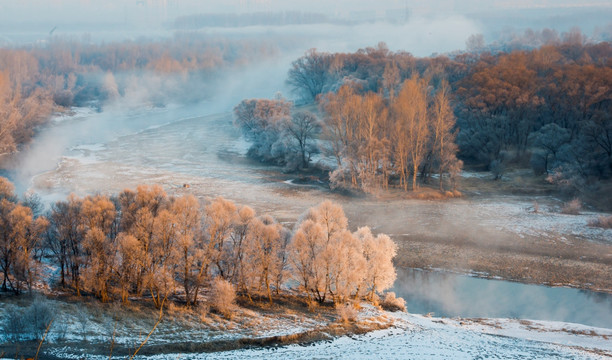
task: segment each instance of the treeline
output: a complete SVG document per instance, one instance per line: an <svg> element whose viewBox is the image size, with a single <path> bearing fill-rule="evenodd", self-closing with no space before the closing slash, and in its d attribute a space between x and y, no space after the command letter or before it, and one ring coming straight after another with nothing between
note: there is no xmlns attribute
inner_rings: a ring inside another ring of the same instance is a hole
<svg viewBox="0 0 612 360"><path fill-rule="evenodd" d="M59 272L58 287L72 289L78 294L92 294L105 302L117 299L126 302L130 296L148 296L159 308L168 299L178 299L188 304L196 304L201 293L208 289L215 279L222 279L232 284L236 291L249 298L254 295L266 297L271 302L288 284L298 292L321 303L330 300L337 303L356 298L374 299L377 294L392 286L396 276L392 262L397 247L388 236L381 234L374 236L366 226L351 233L342 208L328 201L308 210L291 231L267 215L258 216L253 209L218 197L202 206L193 196L171 197L158 186L139 186L136 191L126 190L113 197L98 195L81 198L71 195L67 200L54 203L45 216L33 216L34 203L19 203L13 193L12 185L5 178L0 178L2 197L0 201L0 263L3 274L3 291L11 290L17 293L32 288L41 275L41 258L57 267Z"/></svg>
<svg viewBox="0 0 612 360"><path fill-rule="evenodd" d="M278 48L270 42L248 40L231 40L194 34L177 33L173 38L159 41L128 41L117 43L99 44L68 38L52 38L43 45L29 47L0 49L0 153L12 152L21 144L26 143L32 135L35 127L45 121L53 111L72 106L94 106L101 107L104 103L124 98L128 102L140 105L162 106L171 101L180 102L198 101L207 97L216 74L221 70L250 63L254 59L263 59L277 55Z"/></svg>
<svg viewBox="0 0 612 360"><path fill-rule="evenodd" d="M201 14L182 16L175 19L173 28L178 29L187 29L192 30L207 27L236 27L261 25L268 26L295 25L299 25L329 23L330 19L326 15L321 13L294 11L286 11L284 12L266 12L244 13L240 14L232 13Z"/></svg>
<svg viewBox="0 0 612 360"><path fill-rule="evenodd" d="M484 51L422 58L416 58L405 52L390 52L384 44L360 50L353 54L319 52L312 49L292 64L287 81L303 99L323 104L342 95L340 89L348 85L362 97L377 95L390 103L406 81L415 78L428 79L430 95L438 93L446 80L449 86L448 96L456 121L459 158L472 165L481 165L501 176L506 164L511 163L532 167L537 174L547 173L551 175L550 180L575 190L584 189L585 184L612 177L612 46L608 42L588 43L578 30L560 37L546 32L538 35L546 40L546 44L536 49L492 53ZM479 47L480 40L472 39L472 47ZM389 111L388 107L379 107L378 114Z"/></svg>

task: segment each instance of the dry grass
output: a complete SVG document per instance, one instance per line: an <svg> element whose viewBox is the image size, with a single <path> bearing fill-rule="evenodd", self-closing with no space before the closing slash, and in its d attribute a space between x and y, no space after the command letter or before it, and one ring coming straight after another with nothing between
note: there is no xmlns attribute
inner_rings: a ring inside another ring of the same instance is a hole
<svg viewBox="0 0 612 360"><path fill-rule="evenodd" d="M607 229L612 229L612 215L608 216L600 216L597 218L589 221L587 225L594 227L599 227Z"/></svg>
<svg viewBox="0 0 612 360"><path fill-rule="evenodd" d="M564 205L561 210L561 213L565 214L574 215L579 215L582 208L582 203L578 198L574 198L574 199L570 201L565 204Z"/></svg>

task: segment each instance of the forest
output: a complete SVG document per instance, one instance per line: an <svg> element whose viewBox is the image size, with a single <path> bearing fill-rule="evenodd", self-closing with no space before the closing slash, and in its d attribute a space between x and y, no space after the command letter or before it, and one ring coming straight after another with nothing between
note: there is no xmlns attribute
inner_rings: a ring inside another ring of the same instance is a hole
<svg viewBox="0 0 612 360"><path fill-rule="evenodd" d="M85 38L54 37L42 44L0 49L0 153L11 153L30 140L36 128L47 121L53 112L66 110L72 106L92 106L100 109L106 103L123 97L138 105L163 107L169 102L189 102L200 101L210 94L217 73L221 70L250 63L251 59L265 59L276 55L278 48L269 40L254 40L214 38L188 33L177 33L171 38L163 40L145 40L95 44Z"/></svg>
<svg viewBox="0 0 612 360"><path fill-rule="evenodd" d="M34 197L19 201L10 182L0 177L0 269L2 273L2 290L16 293L31 292L38 281L45 280L41 271L46 263L59 268L57 283L52 287L72 291L77 295L92 295L104 302L117 300L126 303L133 297L147 297L160 309L168 300L188 305L197 305L203 292L216 291L235 293L249 299L265 299L272 303L275 296L288 291L319 303L332 302L337 305L353 299L366 299L378 303L378 296L393 285L396 275L392 260L398 248L387 234L374 235L368 227L361 227L354 232L349 231L347 218L339 205L326 201L306 211L291 230L286 228L269 215L258 215L248 206L241 206L220 197L202 204L192 195L177 197L169 196L158 186L142 186L110 197L98 195L81 198L71 194L65 201L56 202L42 215L40 203Z"/></svg>
<svg viewBox="0 0 612 360"><path fill-rule="evenodd" d="M337 166L330 175L332 183L368 189L394 183L405 189L410 181L413 189L418 186L417 176L426 183L432 173L440 177L447 172L451 180L464 163L474 168L491 171L496 179L501 178L507 166L531 167L535 175L542 175L566 194L575 194L603 191L601 185L612 177L612 48L609 42L588 43L578 29L562 36L551 30L531 34L528 43L542 44L534 48L517 42L504 47L485 47L481 39L471 37L468 46L472 52L460 52L419 59L404 51L391 52L384 43L352 53L327 53L312 49L291 64L287 81L304 104L317 103L322 121L321 148L336 158ZM244 124L241 105L234 110L239 123ZM252 146L262 148L260 141Z"/></svg>
<svg viewBox="0 0 612 360"><path fill-rule="evenodd" d="M559 36L554 30L528 33L512 42L486 46L481 38L474 36L468 40L468 51L418 58L405 51L391 52L384 43L352 53L327 53L312 49L291 64L287 80L301 104L316 103L318 111L293 111L291 102L281 98L258 103L256 99L246 100L234 109L237 122L253 145L249 153L254 157L294 169L307 168L313 155L321 152L336 159L336 166L329 168L331 187L357 188L369 192L391 185L410 190L437 177L440 189L455 190L456 177L463 165L491 172L500 179L508 166L529 167L569 195L602 192L601 183L612 178L612 125L609 115L612 102L612 48L608 42L591 43L577 30ZM217 39L186 33L178 33L169 40L94 44L84 40L53 38L45 46L0 49L0 152L10 154L29 141L37 127L45 122L53 111L90 104L100 107L106 101L125 97L154 106L162 106L172 100L187 102L205 99L216 70L272 56L277 52L276 45L263 41Z"/></svg>

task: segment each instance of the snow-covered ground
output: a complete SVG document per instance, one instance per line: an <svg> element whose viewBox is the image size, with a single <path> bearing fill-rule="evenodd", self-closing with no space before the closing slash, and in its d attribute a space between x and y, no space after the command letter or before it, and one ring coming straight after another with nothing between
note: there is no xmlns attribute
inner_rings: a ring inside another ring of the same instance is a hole
<svg viewBox="0 0 612 360"><path fill-rule="evenodd" d="M511 319L464 319L432 318L420 315L401 313L386 313L395 325L386 329L373 331L362 335L341 336L331 340L305 344L259 348L250 348L224 352L193 354L162 354L137 358L154 360L177 359L243 359L256 358L279 359L437 359L600 359L612 357L612 329L597 328L567 323L534 321ZM80 358L80 354L59 351L55 355L70 358ZM370 316L378 311L370 307L363 310L361 317ZM88 357L94 359L108 358L106 356Z"/></svg>

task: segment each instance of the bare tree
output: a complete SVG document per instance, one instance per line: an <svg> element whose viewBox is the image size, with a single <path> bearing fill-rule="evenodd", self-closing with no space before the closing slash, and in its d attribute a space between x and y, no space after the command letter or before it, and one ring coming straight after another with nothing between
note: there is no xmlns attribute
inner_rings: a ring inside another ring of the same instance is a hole
<svg viewBox="0 0 612 360"><path fill-rule="evenodd" d="M320 132L321 126L319 120L313 113L306 111L296 112L292 117L291 121L287 123L286 130L292 140L296 142L300 160L300 167L304 169L308 168L312 154L316 153L318 149L314 143L315 137Z"/></svg>
<svg viewBox="0 0 612 360"><path fill-rule="evenodd" d="M306 54L293 62L288 73L287 83L293 87L295 92L299 93L307 100L315 100L318 95L322 93L329 80L330 76L329 71L333 61L333 55L326 53L322 53L313 48L307 51Z"/></svg>
<svg viewBox="0 0 612 360"><path fill-rule="evenodd" d="M433 154L438 166L439 180L439 190L443 191L443 174L451 169L451 167L456 167L458 160L456 156L458 149L455 143L456 135L454 131L455 123L455 118L449 100L450 92L450 88L446 80L443 80L439 89L435 96L432 106L432 116Z"/></svg>
<svg viewBox="0 0 612 360"><path fill-rule="evenodd" d="M396 166L400 175L400 181L406 191L407 189L407 180L409 168L412 175L412 190L417 189L417 183L416 178L426 152L429 138L427 82L416 75L409 79L404 82L401 90L393 103L393 111L396 126L394 144L396 148Z"/></svg>

